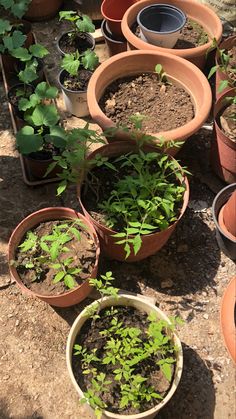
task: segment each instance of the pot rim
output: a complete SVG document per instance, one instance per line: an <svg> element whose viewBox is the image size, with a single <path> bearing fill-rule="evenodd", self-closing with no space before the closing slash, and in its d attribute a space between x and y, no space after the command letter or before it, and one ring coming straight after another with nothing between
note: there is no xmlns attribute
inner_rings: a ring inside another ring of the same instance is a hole
<svg viewBox="0 0 236 419"><path fill-rule="evenodd" d="M56 41L56 45L58 50L61 55L66 55L67 53L62 50L59 44L63 36L68 34L69 33L76 32L72 30L68 30L63 32L57 37ZM85 32L86 36L91 42L92 45L91 48L87 48L89 49L94 50L95 46L95 40L93 36L89 32Z"/></svg>
<svg viewBox="0 0 236 419"><path fill-rule="evenodd" d="M120 40L118 39L112 38L112 37L107 30L107 22L104 18L101 24L101 30L103 37L107 39L111 42L118 45L123 44L127 42L125 38Z"/></svg>
<svg viewBox="0 0 236 419"><path fill-rule="evenodd" d="M232 189L232 193L236 188L236 183L231 183L233 184L228 185L219 191L217 195L215 197L213 201L212 208L212 212L213 220L217 229L218 229L223 236L233 243L235 243L236 245L236 239L234 240L226 234L224 230L221 227L218 220L219 215L220 211L226 202L228 198L228 194L231 195L231 192L230 192ZM224 197L225 199L218 211L216 211L216 205L221 197Z"/></svg>
<svg viewBox="0 0 236 419"><path fill-rule="evenodd" d="M98 266L98 262L100 254L100 247L98 237L96 231L93 226L87 218L82 214L75 210L68 207L47 207L34 212L30 214L26 217L16 226L11 235L8 244L8 260L9 270L11 275L15 280L17 284L24 288L27 293L37 297L41 299L46 298L52 301L52 304L54 298L66 296L72 294L86 282L88 281L90 276L84 280L81 284L71 290L64 292L65 293L55 295L41 294L35 292L26 287L20 277L16 269L10 264L11 260L15 253L16 247L13 243L15 236L18 232L23 226L27 225L28 221L36 216L50 212L54 212L55 211L59 213L62 212L69 213L68 216L66 215L58 219L76 218L80 218L83 222L88 227L87 231L93 241L96 248L95 258L95 262L93 268L94 269ZM24 228L24 232L21 236L21 240L24 235L29 229ZM40 222L36 221L30 229L39 224ZM52 215L51 221L57 220L57 217ZM41 222L49 221L49 219L46 220ZM11 248L13 253L11 256ZM74 213L75 217L72 216Z"/></svg>
<svg viewBox="0 0 236 419"><path fill-rule="evenodd" d="M141 10L139 12L137 16L137 21L140 27L145 29L145 31L151 34L165 35L172 34L178 32L182 29L186 22L186 16L184 12L180 9L170 4L159 3L157 4L153 4L145 7ZM173 10L177 11L182 17L183 22L179 25L176 29L167 31L160 31L148 29L140 20L141 14L146 11L145 10L157 8L156 9L162 8L160 7L163 7L170 11Z"/></svg>
<svg viewBox="0 0 236 419"><path fill-rule="evenodd" d="M214 36L218 43L221 38L223 30L222 24L220 19L214 11L207 6L203 4L196 2L193 4L192 0L180 0L180 6L187 4L187 5L201 8L204 12L203 15L209 17L210 15L215 22L215 34L212 35L210 36L207 30L207 23L204 29L208 34L208 38L212 38ZM140 9L146 2L146 0L142 0L137 2L128 9L125 13L122 20L121 24L121 28L124 35L128 43L130 39L135 48L140 48L136 45L138 40L142 49L146 48L147 43L139 38L131 31L130 27L127 22L129 14L137 7L140 6ZM152 49L159 48L166 52L174 51L173 55L179 54L183 57L189 56L191 57L198 56L204 54L207 49L212 45L212 40L211 39L205 44L194 48L178 49L174 49L159 47L152 45ZM186 12L186 16L191 18L196 21L193 16L189 15ZM134 21L131 26L136 22Z"/></svg>
<svg viewBox="0 0 236 419"><path fill-rule="evenodd" d="M236 303L236 276L233 276L227 286L222 298L220 312L220 318L221 330L226 348L234 363L236 364L236 347L235 343L236 339L236 333L234 315Z"/></svg>
<svg viewBox="0 0 236 419"><path fill-rule="evenodd" d="M190 192L189 184L188 179L186 175L184 175L183 178L183 184L184 182L186 188L183 195L182 204L179 214L179 215L176 221L168 226L165 230L153 232L143 236L149 236L151 237L163 231L167 231L177 224L184 214L188 204ZM105 149L113 148L113 146L119 146L120 144L120 147L124 146L124 142L122 140L121 142L117 141L115 142L110 144L106 144L93 151L93 152L89 154L88 159L89 160L91 160L94 154L96 154L100 151L104 150ZM90 214L91 218L92 218L95 225L104 227L110 235L113 235L119 232L114 230L113 230L105 225L106 224L102 224L94 219ZM77 184L77 194L80 204L84 210L85 209L86 209L82 201L81 195L81 191L83 183L83 180ZM125 142L126 146L128 144L133 145L133 143L127 141ZM177 161L174 157L170 156L169 157L169 158ZM178 163L180 167L182 166ZM129 236L133 237L133 235ZM157 151L158 153L158 148ZM120 155L122 154L121 152Z"/></svg>
<svg viewBox="0 0 236 419"><path fill-rule="evenodd" d="M221 42L219 46L220 49L224 49L228 48L227 49L231 47L231 42L233 43L235 40L235 46L236 44L236 35L231 35L233 36L228 37ZM219 59L219 55L218 51L216 51L216 55L215 58L216 64L219 64L218 59ZM232 46L234 46L233 44Z"/></svg>
<svg viewBox="0 0 236 419"><path fill-rule="evenodd" d="M195 114L193 118L188 122L180 127L175 128L171 130L159 132L157 136L166 136L168 140L171 138L167 133L173 133L173 135L179 139L188 137L196 132L195 125L197 120L200 127L205 121L206 117L209 113L211 108L211 100L207 100L208 98L212 98L211 88L207 80L202 71L189 61L181 57L165 52L160 51L160 49L155 51L151 50L142 50L136 50L123 52L111 57L100 65L93 73L92 77L89 81L88 90L91 94L88 94L88 106L93 119L96 117L106 123L106 125L110 127L116 125L105 114L101 109L98 102L100 98L97 101L97 81L101 79L104 71L109 72L109 67L114 65L116 61L117 67L121 66L122 60L132 61L132 57L136 55L140 57L140 61L148 59L148 55L167 58L175 65L175 61L180 63L196 74L201 83L204 88L205 100L202 105ZM179 84L189 93L186 85L181 81ZM120 78L125 77L125 75L122 71ZM142 70L136 72L136 74L142 72ZM192 98L193 105L196 105ZM173 79L179 81L174 76ZM183 127L185 132L183 135ZM100 120L98 123L100 126ZM151 134L155 136L155 133ZM169 74L170 78L171 74Z"/></svg>
<svg viewBox="0 0 236 419"><path fill-rule="evenodd" d="M147 312L155 311L159 317L171 324L170 320L165 313L153 304L146 300L141 296L129 294L120 291L118 299L109 296L95 301L85 308L74 321L71 328L67 339L66 352L66 361L70 379L81 397L83 393L75 379L72 368L71 361L73 347L71 348L75 340L73 335L78 332L80 320L84 318L83 324L89 316L86 315L86 311L89 307L94 306L97 302L102 300L105 304L105 306L116 305L120 304L120 300L123 300L122 305L128 304L128 301L131 301L131 307L133 301L133 307L137 308L134 302L136 302L138 307L138 302L142 304L142 309ZM174 332L173 337L179 350L176 355L176 366L172 384L169 391L162 401L154 407L144 412L132 415L128 415L116 414L110 411L104 410L104 414L109 418L114 419L120 419L124 418L131 419L143 419L149 415L157 413L171 398L176 390L181 378L183 367L183 352L181 342L176 332ZM144 308L145 305L146 311Z"/></svg>

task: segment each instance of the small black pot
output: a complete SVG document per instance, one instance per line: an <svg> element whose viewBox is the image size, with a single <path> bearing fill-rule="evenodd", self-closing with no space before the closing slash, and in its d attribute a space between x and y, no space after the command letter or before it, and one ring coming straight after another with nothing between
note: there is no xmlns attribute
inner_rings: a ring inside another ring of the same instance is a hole
<svg viewBox="0 0 236 419"><path fill-rule="evenodd" d="M18 118L23 119L24 113L18 109L17 103L16 105L12 100L12 96L14 96L14 92L18 89L20 88L24 89L25 87L23 83L19 83L14 85L8 90L7 96L8 100L10 103L13 109L14 113ZM34 88L33 86L29 84L30 85L26 85L29 90L30 88L30 95L34 92Z"/></svg>
<svg viewBox="0 0 236 419"><path fill-rule="evenodd" d="M95 46L95 40L92 35L88 33L84 33L85 36L87 41L90 46L87 48L91 50L91 51L94 50ZM67 32L69 31L62 33L60 37L57 40L56 45L59 52L61 56L63 56L67 53L63 51L60 46L60 43L63 37L64 37L69 33L73 31ZM78 50L80 53L79 44L79 40L78 43Z"/></svg>
<svg viewBox="0 0 236 419"><path fill-rule="evenodd" d="M110 56L126 51L127 51L127 42L125 38L123 37L119 37L111 32L108 27L107 22L105 19L102 22L101 27L101 31L106 43L108 49L109 55Z"/></svg>
<svg viewBox="0 0 236 419"><path fill-rule="evenodd" d="M226 203L230 197L232 193L236 188L236 183L227 186L220 191L216 196L213 202L212 208L212 212L213 218L216 228L216 238L219 246L223 253L227 256L233 260L236 260L236 240L231 239L223 230L219 224L219 214L221 209Z"/></svg>

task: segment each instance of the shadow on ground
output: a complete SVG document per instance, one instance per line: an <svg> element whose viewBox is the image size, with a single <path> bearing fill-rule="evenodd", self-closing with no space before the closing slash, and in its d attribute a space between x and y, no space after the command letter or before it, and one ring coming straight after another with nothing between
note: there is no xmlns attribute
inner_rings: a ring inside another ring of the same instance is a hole
<svg viewBox="0 0 236 419"><path fill-rule="evenodd" d="M168 404L160 412L157 417L159 419L187 419L191 418L195 419L199 418L210 419L214 419L215 401L215 393L213 381L212 379L213 375L202 360L193 349L183 343L184 363L184 367L180 383L174 395Z"/></svg>

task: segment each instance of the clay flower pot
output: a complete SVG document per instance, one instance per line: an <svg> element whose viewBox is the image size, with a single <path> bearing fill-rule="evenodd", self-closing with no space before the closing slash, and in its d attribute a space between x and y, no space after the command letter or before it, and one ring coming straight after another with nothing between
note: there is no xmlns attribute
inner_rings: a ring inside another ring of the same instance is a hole
<svg viewBox="0 0 236 419"><path fill-rule="evenodd" d="M225 80L228 80L227 74L219 69L216 72L216 79L215 83L216 91L215 89L216 95L216 99L220 99L218 98L224 93L231 90L232 88L233 82L230 82L232 85L228 85L224 90L220 92L218 91L220 83L221 82ZM219 46L220 50L225 50L225 54L229 50L234 46L236 47L236 36L231 36L224 40ZM220 65L219 55L217 51L215 59L217 67L218 66ZM234 83L234 84L236 88L236 79Z"/></svg>
<svg viewBox="0 0 236 419"><path fill-rule="evenodd" d="M110 58L100 65L93 74L89 82L88 89L88 105L90 114L93 120L104 130L115 127L115 123L104 114L99 105L99 101L107 87L116 79L145 72L153 72L157 63L161 64L167 75L170 80L184 88L190 94L194 107L195 114L194 118L183 126L169 131L165 131L163 126L163 132L153 132L148 134L158 137L163 136L166 140L183 141L192 135L197 132L207 118L211 108L212 97L210 86L206 78L198 68L188 61L176 56L165 53L159 51L127 51ZM115 140L131 140L131 134L118 131ZM172 154L178 150L174 149Z"/></svg>
<svg viewBox="0 0 236 419"><path fill-rule="evenodd" d="M24 14L24 18L29 20L32 21L42 21L47 20L52 18L56 15L62 4L63 0L32 0L29 5L28 9L25 15Z"/></svg>
<svg viewBox="0 0 236 419"><path fill-rule="evenodd" d="M108 52L110 57L119 53L123 52L127 50L127 43L125 38L123 37L118 37L114 35L108 30L107 25L107 21L104 19L102 22L101 27L101 31L108 49Z"/></svg>
<svg viewBox="0 0 236 419"><path fill-rule="evenodd" d="M98 234L101 248L104 255L114 260L129 262L132 262L142 260L154 254L164 246L175 229L177 224L182 217L187 207L189 199L189 186L187 178L184 176L184 181L186 189L184 193L182 207L178 219L166 229L161 231L152 233L153 234L142 235L142 244L140 249L136 255L134 253L132 249L130 255L126 259L126 253L123 245L116 245L117 238L113 237L117 232L95 220L86 208L86 202L83 200L81 191L82 185L82 181L77 188L77 194L82 210L86 217L93 225ZM134 144L129 142L117 142L119 141L113 143L104 145L90 154L88 160L94 159L98 154L104 157L116 157L134 150ZM153 147L147 147L145 149L153 151Z"/></svg>
<svg viewBox="0 0 236 419"><path fill-rule="evenodd" d="M103 0L101 7L101 11L102 15L107 22L110 29L113 34L119 36L123 36L121 28L121 22L124 14L128 8L134 4L138 0Z"/></svg>
<svg viewBox="0 0 236 419"><path fill-rule="evenodd" d="M138 37L132 32L132 27L136 22L138 13L145 7L157 3L156 0L141 0L129 8L123 16L121 27L124 35L127 40L129 49L136 49L143 50L141 49L156 51L162 51L166 53L170 53L189 60L200 68L204 67L206 60L206 52L212 44L212 39L215 38L219 42L222 35L222 25L220 19L214 11L208 7L199 3L200 2L189 0L171 0L173 1L165 0L161 1L162 4L170 4L180 9L185 13L187 17L194 20L202 26L209 36L209 41L205 44L194 48L178 49L174 49L164 48L149 44Z"/></svg>
<svg viewBox="0 0 236 419"><path fill-rule="evenodd" d="M236 260L236 237L235 233L236 217L236 210L234 206L235 202L236 183L227 186L220 191L216 196L213 202L212 210L213 218L215 224L216 230L216 236L219 246L224 253L229 257L234 260Z"/></svg>
<svg viewBox="0 0 236 419"><path fill-rule="evenodd" d="M178 387L182 373L183 367L183 356L181 343L176 333L173 333L173 339L177 348L176 359L176 364L174 376L170 390L161 402L152 408L141 413L128 415L112 413L112 412L105 410L102 413L102 419L154 419L158 413L169 401ZM170 323L170 321L166 315L158 308L156 306L145 300L141 297L128 294L120 294L117 299L113 297L106 297L100 301L101 309L113 306L126 306L133 307L148 314L155 313L158 319L162 319ZM66 359L68 371L72 382L78 394L80 399L84 397L83 391L78 384L75 378L72 367L72 354L77 335L79 334L83 325L88 318L88 309L92 309L97 302L95 301L80 313L73 324L68 337L66 351ZM88 404L87 407L90 413L94 418L94 412Z"/></svg>
<svg viewBox="0 0 236 419"><path fill-rule="evenodd" d="M222 333L225 344L229 354L234 362L236 364L236 320L235 322L236 316L235 317L236 309L236 275L231 280L227 287L222 299L220 316L221 328Z"/></svg>
<svg viewBox="0 0 236 419"><path fill-rule="evenodd" d="M223 180L228 184L236 182L236 142L227 136L223 131L221 127L220 120L220 115L228 103L227 97L234 97L236 93L236 89L231 89L220 96L216 103L214 107L214 131L211 149L211 154L210 158L212 167L215 173Z"/></svg>
<svg viewBox="0 0 236 419"><path fill-rule="evenodd" d="M15 253L17 248L25 234L34 227L43 222L54 220L73 219L79 218L87 228L87 231L90 237L94 241L96 248L96 260L91 273L90 277L96 278L100 251L99 243L95 229L93 227L87 219L81 214L69 208L59 207L51 207L42 209L31 214L20 222L11 235L8 246L8 253L9 269L12 279L16 281L22 292L34 297L36 297L51 305L59 307L67 307L78 303L85 299L89 294L91 290L91 287L89 283L89 278L84 281L81 285L60 295L43 295L33 292L24 285L15 267L10 262L15 259Z"/></svg>

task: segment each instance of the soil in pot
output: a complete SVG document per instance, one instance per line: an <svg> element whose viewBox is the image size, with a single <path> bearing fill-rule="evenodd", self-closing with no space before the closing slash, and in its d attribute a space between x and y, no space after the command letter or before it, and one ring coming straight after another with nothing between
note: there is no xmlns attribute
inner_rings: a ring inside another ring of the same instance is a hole
<svg viewBox="0 0 236 419"><path fill-rule="evenodd" d="M111 363L103 363L91 362L87 369L93 367L98 368L98 373L102 372L106 374L106 380L111 381L107 388L102 388L100 395L101 399L108 405L106 409L110 412L126 415L136 414L147 410L157 405L168 392L171 386L173 380L175 369L175 363L170 364L170 381L164 376L157 363L161 358L160 354L153 353L151 357L137 362L133 367L132 375L140 375L148 380L144 382L146 387L153 387L153 391L159 394L161 398L152 398L150 401L142 400L139 407L135 407L128 403L128 405L122 408L119 406L121 401L120 384L124 382L123 377L118 380L114 379L116 373L113 371L120 367L118 357L115 365ZM139 337L141 341L138 345L139 349L144 347L146 343L150 342L150 337L147 336L147 331L150 324L147 314L140 311L132 307L116 306L112 308L100 310L100 318L92 325L91 319L85 322L75 340L75 344L80 345L90 353L96 349L96 356L100 359L106 358L106 351L109 351L106 345L110 340L121 341L125 338L115 333L115 326L110 336L102 335L99 332L111 329L115 317L117 324L122 323L122 330L129 327L129 330L139 329L140 333ZM91 385L92 373L82 374L81 372L83 368L80 355L72 355L72 367L75 378L81 388L85 392ZM130 349L128 358L133 359L135 350L131 343L133 351ZM171 358L176 358L174 354L169 351L167 356ZM131 335L127 335L127 341L131 340ZM122 356L126 359L122 352Z"/></svg>
<svg viewBox="0 0 236 419"><path fill-rule="evenodd" d="M69 54L74 53L79 50L79 53L82 53L89 49L93 48L93 46L87 34L80 34L80 36L73 37L71 40L71 37L67 34L69 33L65 33L60 39L59 44L60 49L66 54Z"/></svg>
<svg viewBox="0 0 236 419"><path fill-rule="evenodd" d="M137 113L146 116L143 122L143 128L148 132L153 132L168 131L183 126L194 118L194 106L190 96L184 88L171 83L160 82L156 73L144 73L137 75L121 78L111 83L106 89L99 103L102 110L115 124L121 124L132 128L132 124L129 117Z"/></svg>
<svg viewBox="0 0 236 419"><path fill-rule="evenodd" d="M225 107L223 111L220 116L216 117L219 123L219 125L226 136L231 140L235 142L236 142L236 104L233 103Z"/></svg>
<svg viewBox="0 0 236 419"><path fill-rule="evenodd" d="M184 26L181 31L178 39L174 47L174 49L182 49L193 48L206 44L208 41L208 35L204 29L200 24L193 20L188 18ZM132 29L132 30L136 36L140 37L140 29L137 23L135 23Z"/></svg>
<svg viewBox="0 0 236 419"><path fill-rule="evenodd" d="M236 66L236 45L233 46L233 47L225 51L225 52L229 57L229 61L227 67L227 75L230 81L233 85L236 85L236 70L235 72Z"/></svg>
<svg viewBox="0 0 236 419"><path fill-rule="evenodd" d="M33 245L29 251L29 249L25 251L18 249L15 256L15 266L20 277L25 286L35 293L42 295L58 295L70 290L69 289L62 280L55 283L53 281L58 271L52 267L53 263L46 263L40 263L40 270L37 271L37 264L32 268L26 268L25 265L29 260L29 254L33 259L46 256L48 254L38 246L34 250ZM95 265L96 255L96 248L88 233L77 225L75 227L80 234L81 239L79 240L75 236L64 245L69 249L60 256L60 260L64 260L68 258L72 258L71 268L78 268L82 269L79 273L73 276L75 287L81 284L89 275ZM73 220L65 220L61 221L50 221L41 223L33 229L31 231L40 238L44 236L51 235L54 227L62 225L66 222L70 225L75 221ZM61 229L62 234L66 232L66 229ZM23 243L26 237L25 235L20 243ZM58 263L58 260L54 263Z"/></svg>
<svg viewBox="0 0 236 419"><path fill-rule="evenodd" d="M76 76L72 76L67 73L63 81L63 86L67 89L73 91L85 91L87 90L88 82L92 75L92 72L88 70L83 69L81 70L80 70Z"/></svg>

